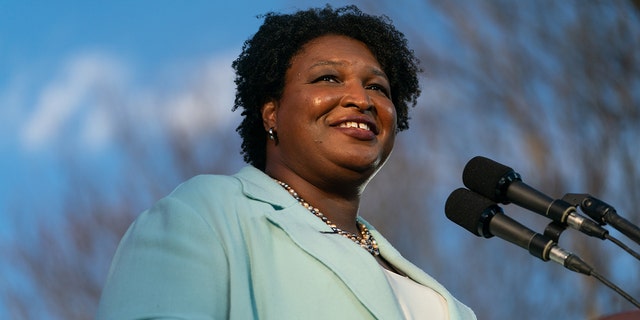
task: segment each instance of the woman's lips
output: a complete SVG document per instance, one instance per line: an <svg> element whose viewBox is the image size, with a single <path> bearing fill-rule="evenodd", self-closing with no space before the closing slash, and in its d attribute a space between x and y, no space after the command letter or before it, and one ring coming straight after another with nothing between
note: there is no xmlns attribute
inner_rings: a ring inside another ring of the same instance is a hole
<svg viewBox="0 0 640 320"><path fill-rule="evenodd" d="M370 124L365 122L351 121L346 121L339 123L336 127L344 133L359 140L372 140L376 138L376 133L372 129Z"/></svg>

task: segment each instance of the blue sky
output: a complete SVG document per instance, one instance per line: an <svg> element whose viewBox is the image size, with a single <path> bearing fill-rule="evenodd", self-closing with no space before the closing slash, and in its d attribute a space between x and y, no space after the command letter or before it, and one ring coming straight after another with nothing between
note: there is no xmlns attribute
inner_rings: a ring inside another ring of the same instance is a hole
<svg viewBox="0 0 640 320"><path fill-rule="evenodd" d="M56 65L58 61L80 49L93 48L117 52L149 68L159 63L209 54L213 51L234 47L256 29L259 22L254 15L282 7L282 1L172 1L162 0L158 1L111 1L105 2L57 1L53 4L40 1L25 1L1 2L0 7L0 17L3 70L11 72L24 71L25 66L49 68Z"/></svg>
<svg viewBox="0 0 640 320"><path fill-rule="evenodd" d="M162 88L176 88L172 96L174 100L189 102L180 91L186 84L181 83L183 76L195 73L194 69L204 63L214 69L210 73L219 75L216 83L224 83L227 95L219 98L228 103L225 111L228 115L233 92L230 62L239 51L243 41L256 31L260 23L256 15L272 10L281 11L291 7L283 1L120 1L98 2L72 1L2 1L0 3L0 150L2 154L0 162L0 209L5 219L11 208L32 197L45 201L56 199L57 172L51 161L60 148L75 147L88 153L95 153L108 146L112 125L101 115L105 111L86 107L96 100L94 91L102 85L118 88L135 102ZM182 124L189 123L193 116L186 107L179 118ZM147 102L148 110L154 102Z"/></svg>

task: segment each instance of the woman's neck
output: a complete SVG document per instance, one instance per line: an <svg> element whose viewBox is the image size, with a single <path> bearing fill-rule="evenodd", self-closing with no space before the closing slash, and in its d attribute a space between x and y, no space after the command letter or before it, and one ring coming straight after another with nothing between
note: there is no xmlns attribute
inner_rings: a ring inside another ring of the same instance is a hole
<svg viewBox="0 0 640 320"><path fill-rule="evenodd" d="M335 224L338 228L355 233L359 232L356 222L360 201L361 190L357 184L350 185L346 183L338 181L332 181L325 179L319 179L319 181L308 181L312 179L305 179L291 172L279 170L270 170L268 168L264 171L273 178L287 184L306 202L310 205L318 209L321 213Z"/></svg>

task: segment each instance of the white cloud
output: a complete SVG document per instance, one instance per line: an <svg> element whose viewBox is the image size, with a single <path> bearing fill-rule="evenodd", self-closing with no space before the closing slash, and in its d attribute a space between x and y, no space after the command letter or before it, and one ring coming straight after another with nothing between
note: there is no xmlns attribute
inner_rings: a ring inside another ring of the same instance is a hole
<svg viewBox="0 0 640 320"><path fill-rule="evenodd" d="M239 118L239 112L231 112L234 100L235 87L234 82L234 74L231 64L234 57L230 55L220 55L212 58L204 64L200 71L193 79L194 85L183 91L176 93L166 104L166 122L172 129L184 132L191 136L195 136L213 126L218 127L224 127L234 124L234 119Z"/></svg>
<svg viewBox="0 0 640 320"><path fill-rule="evenodd" d="M154 84L145 88L133 85L130 75L136 72L118 59L104 53L88 52L74 56L64 65L59 74L54 76L34 94L35 102L20 129L19 136L23 148L33 152L63 142L67 145L74 144L84 149L97 151L109 144L124 117L127 123L140 123L139 129L147 134L150 126L157 126L161 130L178 131L192 137L208 132L210 128L233 125L239 113L231 113L234 96L233 70L230 65L234 57L229 54L214 56L207 61L198 63L185 74L185 65L167 65L166 70L182 70L178 76L175 72L157 73L169 77L178 77L180 85L165 91Z"/></svg>
<svg viewBox="0 0 640 320"><path fill-rule="evenodd" d="M105 108L93 108L86 118L82 126L81 132L82 144L89 149L94 151L98 150L109 142L113 133L113 126L112 117L106 112Z"/></svg>
<svg viewBox="0 0 640 320"><path fill-rule="evenodd" d="M72 58L64 67L60 75L56 77L38 93L35 107L33 112L28 118L21 131L21 140L25 148L29 150L36 150L45 146L49 143L54 142L60 135L65 126L70 124L70 120L80 112L88 103L95 102L96 96L100 94L101 90L108 90L115 85L116 86L126 80L123 66L115 60L103 54L91 53L85 53ZM109 124L101 124L106 127ZM82 132L79 136L85 136Z"/></svg>

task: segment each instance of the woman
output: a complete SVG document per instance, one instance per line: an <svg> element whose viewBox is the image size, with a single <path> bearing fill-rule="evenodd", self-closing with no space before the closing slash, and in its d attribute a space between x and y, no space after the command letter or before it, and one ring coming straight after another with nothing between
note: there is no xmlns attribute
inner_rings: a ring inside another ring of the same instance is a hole
<svg viewBox="0 0 640 320"><path fill-rule="evenodd" d="M365 15L355 7L336 9L327 6L286 15L267 14L259 31L245 43L242 54L234 63L237 89L235 108L242 108L243 120L238 130L243 139L242 152L249 165L234 176L203 175L190 179L139 217L126 232L116 254L102 295L98 319L141 319L156 318L207 319L418 319L475 319L473 312L454 298L437 282L406 260L371 226L358 215L360 197L367 183L383 165L392 150L396 133L408 127L407 107L414 104L419 93L417 60L407 47L405 37L384 18Z"/></svg>

